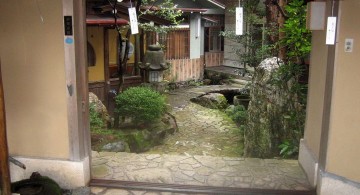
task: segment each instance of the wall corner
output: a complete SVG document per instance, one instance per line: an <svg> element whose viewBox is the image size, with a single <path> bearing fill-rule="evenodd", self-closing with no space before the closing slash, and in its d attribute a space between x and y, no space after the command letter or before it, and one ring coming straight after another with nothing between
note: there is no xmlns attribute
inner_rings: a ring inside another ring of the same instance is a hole
<svg viewBox="0 0 360 195"><path fill-rule="evenodd" d="M308 146L307 147L306 141L305 139L301 139L300 142L300 147L298 160L300 165L304 171L306 175L311 186L314 187L317 185L318 166L318 163L314 155Z"/></svg>

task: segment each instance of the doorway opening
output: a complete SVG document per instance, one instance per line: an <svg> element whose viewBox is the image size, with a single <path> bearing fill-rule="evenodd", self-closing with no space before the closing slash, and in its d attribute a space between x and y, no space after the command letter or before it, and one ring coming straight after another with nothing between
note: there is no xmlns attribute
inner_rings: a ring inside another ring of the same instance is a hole
<svg viewBox="0 0 360 195"><path fill-rule="evenodd" d="M94 185L105 185L111 181L117 180L116 185L125 187L123 181L142 182L131 185L134 189L138 185L169 185L174 189L181 184L190 190L193 185L197 186L236 189L251 188L293 190L297 188L308 189L306 179L296 161L284 161L276 159L257 159L243 158L243 133L241 127L228 116L223 110L227 110L229 103L233 103L238 90L246 88L243 83L249 80L234 83L224 83L224 85L205 86L197 79L185 82L180 79L188 80L186 75L202 78L204 74L201 59L170 59L174 66L169 70L169 74L175 73L176 78L169 76L170 80L167 86L156 85L156 89L164 92L168 106L167 115L159 120L160 124L153 124L148 128L140 127L135 129L130 126L121 126L121 123L132 122L133 119L124 117L120 118L120 123L115 119L111 119L116 113L116 99L119 94L118 59L121 50L119 38L114 19L92 18L89 11L88 18L87 39L94 51L95 66L89 66L89 91L96 95L95 102L99 105L90 103L90 117L94 117L94 124L99 121L101 127L92 129L92 173ZM143 59L145 54L139 54L133 58L126 59L129 66L122 67L126 76L123 88L129 88L142 85L151 86L153 85L146 83L146 74L135 71L139 59ZM206 96L217 96L226 103L226 107L220 102L219 109L209 108L195 103L197 98ZM128 41L134 45L140 44L140 51L145 51L146 45L160 39L155 33L150 35L137 38L131 35ZM178 30L169 40L173 41L182 36L186 46L189 40L190 31ZM91 109L103 110L104 106L108 112L100 115L92 115ZM104 5L99 7L96 1L88 1L97 4L96 9L88 8L88 10L104 9ZM163 127L170 132L156 131ZM176 46L172 51L177 51Z"/></svg>

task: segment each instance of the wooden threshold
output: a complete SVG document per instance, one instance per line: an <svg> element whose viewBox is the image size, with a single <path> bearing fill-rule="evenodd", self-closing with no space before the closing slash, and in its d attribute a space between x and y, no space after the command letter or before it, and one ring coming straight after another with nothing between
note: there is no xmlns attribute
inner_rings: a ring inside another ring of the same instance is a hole
<svg viewBox="0 0 360 195"><path fill-rule="evenodd" d="M131 190L137 190L156 191L184 193L195 194L195 193L204 194L211 194L232 195L236 194L239 195L243 194L250 195L261 195L265 194L270 195L285 195L289 194L294 195L314 195L316 194L315 190L287 190L265 189L246 188L224 187L201 186L195 185L189 185L171 184L155 183L141 182L127 181L115 180L97 179L93 179L89 182L91 187L98 187L115 188Z"/></svg>

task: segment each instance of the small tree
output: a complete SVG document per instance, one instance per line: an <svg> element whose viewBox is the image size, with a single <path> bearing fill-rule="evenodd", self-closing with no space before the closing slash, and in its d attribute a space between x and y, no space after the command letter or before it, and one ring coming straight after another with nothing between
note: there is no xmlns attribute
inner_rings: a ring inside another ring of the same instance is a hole
<svg viewBox="0 0 360 195"><path fill-rule="evenodd" d="M138 22L140 29L139 33L141 34L148 32L146 31L157 32L166 32L172 29L168 28L161 27L147 23L143 22L142 17L153 16L161 18L168 21L169 24L173 25L180 24L182 12L176 9L176 7L172 0L134 0L137 16ZM112 9L113 14L115 22L116 29L119 37L118 41L119 46L118 57L118 69L119 80L118 93L122 93L123 89L125 68L127 64L128 55L129 47L129 41L131 33L131 30L128 25L122 28L118 26L116 22L118 18L117 14L117 10L118 0L107 0ZM140 49L139 38L139 34L136 37L137 43L135 47L136 56L139 58L139 53ZM115 128L117 128L119 123L119 116L115 113L114 120ZM126 35L124 38L122 35L123 29L127 29ZM122 45L125 41L125 52L122 51ZM122 56L122 52L124 55ZM136 60L139 61L139 59Z"/></svg>
<svg viewBox="0 0 360 195"><path fill-rule="evenodd" d="M137 15L138 24L140 29L139 33L140 35L148 31L155 32L166 32L172 29L170 28L164 28L163 26L159 26L153 25L148 22L143 22L143 18L151 16L160 18L167 21L168 25L177 25L181 20L182 11L178 10L172 0L133 0ZM119 44L118 59L118 65L119 85L118 92L120 93L123 89L124 77L123 77L127 63L129 47L129 41L131 33L131 30L127 24L125 27L118 26L116 22L118 18L117 12L118 6L118 0L107 0L112 9L113 16L115 21L115 27L118 33L119 38L118 40ZM139 53L140 49L140 45L136 44L135 52ZM125 37L122 36L122 33L126 28L127 30ZM122 48L123 42L125 42L125 50L123 53ZM139 40L139 35L136 35L136 39ZM124 55L122 56L122 52Z"/></svg>

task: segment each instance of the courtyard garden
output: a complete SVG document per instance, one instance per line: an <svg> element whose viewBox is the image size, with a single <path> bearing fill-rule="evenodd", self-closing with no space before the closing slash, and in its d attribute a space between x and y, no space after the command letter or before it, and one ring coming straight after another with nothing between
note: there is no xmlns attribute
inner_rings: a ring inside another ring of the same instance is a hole
<svg viewBox="0 0 360 195"><path fill-rule="evenodd" d="M271 26L269 18L265 26L259 27L259 22L263 20L267 11L259 1L244 1L244 9L249 17L244 18L249 28L244 35L238 36L232 31L222 31L220 35L237 43L233 50L244 67L238 70L239 80L225 74L214 74L205 71L205 77L201 80L189 80L185 86L174 82L163 82L157 86L144 84L140 87L135 87L122 91L115 97L116 106L114 116L111 117L103 113L95 113L91 110L103 110L104 106L98 105L90 108L93 150L123 152L223 156L239 156L269 158L277 157L292 158L297 158L299 142L303 134L305 115L307 86L303 78L306 73L306 60L310 51L310 33L305 27L305 21L306 9L302 0L293 0L286 5L281 13L285 19L283 23ZM163 68L171 68L169 63L161 62ZM257 39L260 31L263 39Z"/></svg>

